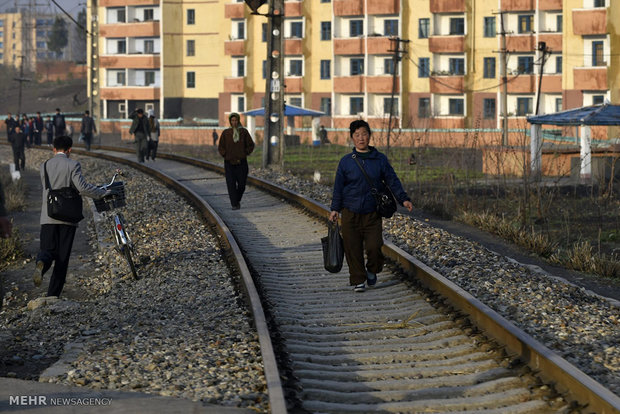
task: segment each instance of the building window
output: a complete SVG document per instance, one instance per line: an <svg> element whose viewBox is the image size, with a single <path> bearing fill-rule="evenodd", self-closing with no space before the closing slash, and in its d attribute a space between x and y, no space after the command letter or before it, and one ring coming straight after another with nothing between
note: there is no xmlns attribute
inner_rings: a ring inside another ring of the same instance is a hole
<svg viewBox="0 0 620 414"><path fill-rule="evenodd" d="M195 40L187 40L186 43L186 56L195 56Z"/></svg>
<svg viewBox="0 0 620 414"><path fill-rule="evenodd" d="M395 116L399 116L398 105L398 98L394 97L393 101L391 97L387 97L383 99L383 110L384 114L388 114L389 115L390 113Z"/></svg>
<svg viewBox="0 0 620 414"><path fill-rule="evenodd" d="M118 106L118 110L119 114L124 115L126 111L126 107L125 103L119 103Z"/></svg>
<svg viewBox="0 0 620 414"><path fill-rule="evenodd" d="M120 72L120 71L116 73L116 84L119 86L125 86L126 82L126 75L124 71Z"/></svg>
<svg viewBox="0 0 620 414"><path fill-rule="evenodd" d="M605 66L606 62L604 60L604 42L602 41L593 41L592 44L592 66Z"/></svg>
<svg viewBox="0 0 620 414"><path fill-rule="evenodd" d="M153 71L145 71L145 86L149 86L155 84L155 72Z"/></svg>
<svg viewBox="0 0 620 414"><path fill-rule="evenodd" d="M533 72L533 57L531 56L521 56L519 57L518 58L518 67L517 69L519 74L532 74Z"/></svg>
<svg viewBox="0 0 620 414"><path fill-rule="evenodd" d="M364 74L364 59L362 58L352 58L350 61L350 74L351 76Z"/></svg>
<svg viewBox="0 0 620 414"><path fill-rule="evenodd" d="M187 25L194 25L195 23L195 9L188 9L186 19L187 17Z"/></svg>
<svg viewBox="0 0 620 414"><path fill-rule="evenodd" d="M326 41L331 40L331 22L329 21L324 21L326 22L321 22L321 39L322 41Z"/></svg>
<svg viewBox="0 0 620 414"><path fill-rule="evenodd" d="M522 98L517 98L517 116L524 116L528 114L532 113L532 98L528 98L520 97Z"/></svg>
<svg viewBox="0 0 620 414"><path fill-rule="evenodd" d="M349 23L349 36L352 37L356 37L361 36L364 34L363 27L363 20L359 19L355 19L357 20L351 20Z"/></svg>
<svg viewBox="0 0 620 414"><path fill-rule="evenodd" d="M426 97L424 98L419 98L418 103L418 118L428 118L431 116L430 99L431 98Z"/></svg>
<svg viewBox="0 0 620 414"><path fill-rule="evenodd" d="M236 64L236 75L237 77L241 77L245 76L245 62L243 58L239 59L237 59Z"/></svg>
<svg viewBox="0 0 620 414"><path fill-rule="evenodd" d="M525 33L531 33L532 31L532 26L533 16L531 15L519 15L518 18L518 33L522 34Z"/></svg>
<svg viewBox="0 0 620 414"><path fill-rule="evenodd" d="M324 3L331 3L331 0L322 0L319 2Z"/></svg>
<svg viewBox="0 0 620 414"><path fill-rule="evenodd" d="M302 76L303 74L303 61L299 59L291 59L289 63L289 71L288 75L291 76Z"/></svg>
<svg viewBox="0 0 620 414"><path fill-rule="evenodd" d="M422 39L425 39L429 37L430 19L428 18L420 18L419 21L418 33L418 37Z"/></svg>
<svg viewBox="0 0 620 414"><path fill-rule="evenodd" d="M384 61L384 74L389 75L393 75L394 73L394 60L391 58L385 58Z"/></svg>
<svg viewBox="0 0 620 414"><path fill-rule="evenodd" d="M320 78L323 79L330 79L331 77L331 61L329 60L321 60L320 63Z"/></svg>
<svg viewBox="0 0 620 414"><path fill-rule="evenodd" d="M329 97L322 97L320 103L320 111L325 113L327 115L331 115L332 110L331 109L331 98Z"/></svg>
<svg viewBox="0 0 620 414"><path fill-rule="evenodd" d="M600 105L604 104L605 98L605 96L603 95L594 95L592 98L592 104L595 105Z"/></svg>
<svg viewBox="0 0 620 414"><path fill-rule="evenodd" d="M235 40L245 39L245 22L243 21L237 21L233 23L235 24L234 25L236 36Z"/></svg>
<svg viewBox="0 0 620 414"><path fill-rule="evenodd" d="M124 40L118 40L117 43L117 54L125 54L126 52L126 40L122 39Z"/></svg>
<svg viewBox="0 0 620 414"><path fill-rule="evenodd" d="M594 7L606 7L606 0L594 0Z"/></svg>
<svg viewBox="0 0 620 414"><path fill-rule="evenodd" d="M488 99L483 99L483 118L486 119L495 119L496 115L496 99L492 98Z"/></svg>
<svg viewBox="0 0 620 414"><path fill-rule="evenodd" d="M265 79L267 78L267 60L263 60L262 63L262 78Z"/></svg>
<svg viewBox="0 0 620 414"><path fill-rule="evenodd" d="M294 97L290 97L289 99L290 105L300 107L302 107L302 98L298 96Z"/></svg>
<svg viewBox="0 0 620 414"><path fill-rule="evenodd" d="M426 58L419 58L418 63L418 77L421 78L425 78L430 76L430 59L425 57Z"/></svg>
<svg viewBox="0 0 620 414"><path fill-rule="evenodd" d="M449 71L451 75L464 75L465 70L464 69L464 59L462 58L450 58L449 61Z"/></svg>
<svg viewBox="0 0 620 414"><path fill-rule="evenodd" d="M117 22L122 23L126 22L126 10L123 8L117 10Z"/></svg>
<svg viewBox="0 0 620 414"><path fill-rule="evenodd" d="M154 10L152 9L144 9L143 14L144 21L153 21L154 19Z"/></svg>
<svg viewBox="0 0 620 414"><path fill-rule="evenodd" d="M495 37L496 35L496 19L493 15L493 17L484 17L484 37Z"/></svg>
<svg viewBox="0 0 620 414"><path fill-rule="evenodd" d="M483 77L486 78L495 78L496 76L496 59L493 57L488 57L483 59Z"/></svg>
<svg viewBox="0 0 620 414"><path fill-rule="evenodd" d="M563 60L562 56L557 56L555 60L556 62L556 73L561 75L562 71Z"/></svg>
<svg viewBox="0 0 620 414"><path fill-rule="evenodd" d="M562 98L556 98L555 101L555 112L559 112L562 111Z"/></svg>
<svg viewBox="0 0 620 414"><path fill-rule="evenodd" d="M293 21L295 22L291 22L290 28L291 32L291 37L294 38L303 38L303 23L300 21Z"/></svg>
<svg viewBox="0 0 620 414"><path fill-rule="evenodd" d="M245 97L243 96L238 96L237 99L237 111L240 112L244 112L245 110Z"/></svg>
<svg viewBox="0 0 620 414"><path fill-rule="evenodd" d="M262 23L261 28L261 36L262 42L267 42L268 24L266 23Z"/></svg>
<svg viewBox="0 0 620 414"><path fill-rule="evenodd" d="M563 30L563 16L564 15L560 14L556 16L556 31L558 32L562 32Z"/></svg>
<svg viewBox="0 0 620 414"><path fill-rule="evenodd" d="M364 109L363 97L351 97L350 100L350 109L349 114L352 115L356 115L360 113L363 113Z"/></svg>
<svg viewBox="0 0 620 414"><path fill-rule="evenodd" d="M195 88L196 85L195 72L191 71L186 73L186 88Z"/></svg>
<svg viewBox="0 0 620 414"><path fill-rule="evenodd" d="M388 19L384 20L384 36L398 36L398 20L396 19Z"/></svg>
<svg viewBox="0 0 620 414"><path fill-rule="evenodd" d="M464 20L464 18L450 18L450 29L449 34L452 35L464 35L465 31Z"/></svg>
<svg viewBox="0 0 620 414"><path fill-rule="evenodd" d="M449 100L449 115L463 115L464 113L464 100L460 98L452 98L450 99Z"/></svg>
<svg viewBox="0 0 620 414"><path fill-rule="evenodd" d="M145 40L144 43L144 53L147 54L153 54L154 52L154 40Z"/></svg>

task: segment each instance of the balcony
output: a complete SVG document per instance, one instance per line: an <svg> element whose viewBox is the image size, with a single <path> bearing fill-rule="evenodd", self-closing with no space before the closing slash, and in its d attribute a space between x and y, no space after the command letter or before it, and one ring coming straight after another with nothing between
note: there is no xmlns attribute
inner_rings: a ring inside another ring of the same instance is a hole
<svg viewBox="0 0 620 414"><path fill-rule="evenodd" d="M393 79L393 75L384 75L380 76L370 76L366 77L366 90L368 93L385 94L390 94L392 91ZM398 93L400 92L399 81L399 76L396 79L396 87L395 92Z"/></svg>
<svg viewBox="0 0 620 414"><path fill-rule="evenodd" d="M368 37L367 40L367 46L368 54L390 54L389 50L392 50L391 43L388 37Z"/></svg>
<svg viewBox="0 0 620 414"><path fill-rule="evenodd" d="M101 37L108 38L137 37L160 37L160 25L158 21L148 21L150 22L108 24L101 25L99 33Z"/></svg>
<svg viewBox="0 0 620 414"><path fill-rule="evenodd" d="M465 0L434 0L430 2L430 9L431 13L464 13L466 10L465 4Z"/></svg>
<svg viewBox="0 0 620 414"><path fill-rule="evenodd" d="M244 77L231 77L224 79L224 93L244 93Z"/></svg>
<svg viewBox="0 0 620 414"><path fill-rule="evenodd" d="M536 49L535 40L536 40L534 36L530 34L526 34L522 35L514 35L506 36L506 46L509 51L522 52L532 52Z"/></svg>
<svg viewBox="0 0 620 414"><path fill-rule="evenodd" d="M602 66L600 67L587 67L575 68L573 69L574 81L574 85L573 89L580 90L608 90L607 71L607 66Z"/></svg>
<svg viewBox="0 0 620 414"><path fill-rule="evenodd" d="M528 11L535 10L536 6L536 0L501 0L501 11Z"/></svg>
<svg viewBox="0 0 620 414"><path fill-rule="evenodd" d="M292 39L285 39L284 42L285 55L302 55L303 52L302 47L302 39L296 38Z"/></svg>
<svg viewBox="0 0 620 414"><path fill-rule="evenodd" d="M539 0L539 10L544 11L558 10L562 10L563 9L562 0Z"/></svg>
<svg viewBox="0 0 620 414"><path fill-rule="evenodd" d="M160 2L159 0L100 0L98 7L114 7L135 6L159 6Z"/></svg>
<svg viewBox="0 0 620 414"><path fill-rule="evenodd" d="M463 93L464 89L464 76L434 76L429 78L430 84L430 89L431 93L448 94L456 94Z"/></svg>
<svg viewBox="0 0 620 414"><path fill-rule="evenodd" d="M108 55L100 57L100 66L103 68L115 69L114 68L122 69L126 68L149 69L156 69L160 68L160 55Z"/></svg>
<svg viewBox="0 0 620 414"><path fill-rule="evenodd" d="M357 16L364 15L364 0L333 0L334 14L336 16Z"/></svg>
<svg viewBox="0 0 620 414"><path fill-rule="evenodd" d="M302 93L303 91L303 78L301 77L288 77L286 78L285 79L286 93Z"/></svg>
<svg viewBox="0 0 620 414"><path fill-rule="evenodd" d="M284 14L287 17L301 17L303 14L303 2L301 1L286 1L284 4L285 9Z"/></svg>
<svg viewBox="0 0 620 414"><path fill-rule="evenodd" d="M244 18L245 8L246 7L245 3L225 3L225 18L230 19L239 19Z"/></svg>
<svg viewBox="0 0 620 414"><path fill-rule="evenodd" d="M523 93L530 94L536 92L536 76L533 74L523 74L516 76L507 76L507 89L508 93Z"/></svg>
<svg viewBox="0 0 620 414"><path fill-rule="evenodd" d="M363 92L364 82L364 76L348 76L344 77L334 77L334 92L339 93L359 93Z"/></svg>
<svg viewBox="0 0 620 414"><path fill-rule="evenodd" d="M233 40L231 41L225 41L224 46L225 46L224 51L226 56L239 56L244 55L245 51L245 40Z"/></svg>
<svg viewBox="0 0 620 414"><path fill-rule="evenodd" d="M465 39L463 35L450 35L448 36L430 36L429 41L429 51L432 53L464 53L465 47Z"/></svg>
<svg viewBox="0 0 620 414"><path fill-rule="evenodd" d="M334 53L336 55L357 55L364 54L365 49L364 44L364 37L358 38L348 38L334 39L333 43Z"/></svg>
<svg viewBox="0 0 620 414"><path fill-rule="evenodd" d="M544 75L542 80L541 91L544 93L562 93L562 74L553 75L549 74L550 75Z"/></svg>
<svg viewBox="0 0 620 414"><path fill-rule="evenodd" d="M151 86L145 87L117 87L109 88L101 87L101 99L110 100L144 100L151 101L160 99L160 87L155 87Z"/></svg>
<svg viewBox="0 0 620 414"><path fill-rule="evenodd" d="M573 31L575 35L601 35L607 33L607 9L603 8L596 8L598 9L578 10L573 10L572 14L573 20Z"/></svg>
<svg viewBox="0 0 620 414"><path fill-rule="evenodd" d="M378 1L368 1L367 8L367 14L372 15L392 15L400 13L400 0L386 0Z"/></svg>
<svg viewBox="0 0 620 414"><path fill-rule="evenodd" d="M554 52L562 51L562 33L548 33L546 34L539 34L538 40L546 43L548 49Z"/></svg>

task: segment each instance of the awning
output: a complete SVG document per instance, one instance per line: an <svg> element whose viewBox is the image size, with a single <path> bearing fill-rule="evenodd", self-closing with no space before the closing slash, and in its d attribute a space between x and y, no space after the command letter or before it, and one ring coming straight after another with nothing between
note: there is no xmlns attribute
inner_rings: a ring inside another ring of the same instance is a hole
<svg viewBox="0 0 620 414"><path fill-rule="evenodd" d="M556 113L527 117L527 121L532 124L540 124L564 126L597 125L620 125L620 105L602 104L604 105L596 105L567 110Z"/></svg>
<svg viewBox="0 0 620 414"><path fill-rule="evenodd" d="M297 106L284 104L284 116L307 116L318 117L327 115L324 112L302 108ZM243 112L243 115L250 116L265 116L265 107Z"/></svg>

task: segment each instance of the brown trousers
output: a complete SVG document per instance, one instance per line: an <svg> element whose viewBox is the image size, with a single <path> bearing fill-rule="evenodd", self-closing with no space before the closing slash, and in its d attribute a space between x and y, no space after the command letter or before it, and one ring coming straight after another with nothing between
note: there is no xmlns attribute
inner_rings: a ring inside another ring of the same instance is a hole
<svg viewBox="0 0 620 414"><path fill-rule="evenodd" d="M382 231L382 218L375 212L364 214L355 213L345 208L341 213L341 226L345 255L349 269L351 285L357 285L365 282L367 278L367 270L373 273L378 273L382 270L384 262L384 258L381 252L381 248L383 244ZM367 260L366 265L364 263L364 252L365 250Z"/></svg>

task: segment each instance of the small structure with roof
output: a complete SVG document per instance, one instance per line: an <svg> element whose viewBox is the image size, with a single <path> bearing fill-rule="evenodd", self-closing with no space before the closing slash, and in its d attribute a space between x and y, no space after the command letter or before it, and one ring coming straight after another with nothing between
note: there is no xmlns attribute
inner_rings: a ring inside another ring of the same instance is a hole
<svg viewBox="0 0 620 414"><path fill-rule="evenodd" d="M292 105L286 104L284 106L284 115L287 119L287 135L293 135L294 117L307 116L312 117L312 140L321 142L318 134L319 128L320 117L325 116L324 112L308 109ZM265 108L263 107L243 112L243 115L247 116L246 126L251 135L254 136L255 128L255 116L265 116ZM272 144L276 144L273 141Z"/></svg>

